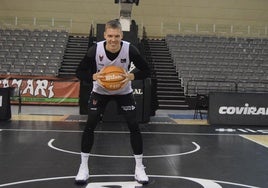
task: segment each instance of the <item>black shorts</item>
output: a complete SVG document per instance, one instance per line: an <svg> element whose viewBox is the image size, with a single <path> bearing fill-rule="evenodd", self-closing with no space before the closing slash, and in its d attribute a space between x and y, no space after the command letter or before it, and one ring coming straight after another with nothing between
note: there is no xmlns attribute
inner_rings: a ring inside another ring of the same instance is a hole
<svg viewBox="0 0 268 188"><path fill-rule="evenodd" d="M92 91L90 98L89 97L88 107L89 111L96 111L100 114L103 114L108 103L110 101L114 100L117 104L119 112L120 113L132 112L136 112L136 103L134 97L132 93L124 95L103 95L93 92Z"/></svg>

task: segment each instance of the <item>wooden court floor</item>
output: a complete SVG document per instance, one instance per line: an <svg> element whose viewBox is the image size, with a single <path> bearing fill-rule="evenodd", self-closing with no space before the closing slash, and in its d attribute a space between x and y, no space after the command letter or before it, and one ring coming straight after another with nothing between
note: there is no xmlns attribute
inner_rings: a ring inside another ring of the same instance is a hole
<svg viewBox="0 0 268 188"><path fill-rule="evenodd" d="M140 187L157 188L261 188L268 188L268 128L256 126L225 126L209 125L203 120L196 121L176 119L170 119L162 117L152 119L149 123L142 123L141 127L144 143L144 163L151 182L147 185L143 186L134 181L133 175L134 171L134 163L129 142L129 135L126 125L121 122L106 122L99 124L96 131L95 142L89 161L90 177L88 184L83 186L74 185L74 178L77 172L80 161L80 140L86 117L53 116L41 115L18 115L12 117L12 121L0 121L0 187L21 188L55 188L83 187L90 188L100 188L104 187L115 188L136 188Z"/></svg>

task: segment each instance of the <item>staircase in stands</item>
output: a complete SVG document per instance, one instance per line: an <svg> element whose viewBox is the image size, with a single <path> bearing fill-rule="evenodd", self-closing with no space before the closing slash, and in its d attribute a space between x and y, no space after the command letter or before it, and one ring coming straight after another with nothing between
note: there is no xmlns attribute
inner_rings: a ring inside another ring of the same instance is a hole
<svg viewBox="0 0 268 188"><path fill-rule="evenodd" d="M167 46L164 39L159 40L149 39L144 41L145 55L147 60L153 69L154 75L157 81L157 90L156 88L157 95L158 105L159 103L158 109L171 109L175 110L186 109L190 109L186 102L183 90L181 86L180 81L176 72L175 67L173 64L172 59ZM61 67L59 71L59 77L71 77L75 76L75 72L77 67L82 59L86 53L88 48L88 37L84 36L69 36L68 42Z"/></svg>
<svg viewBox="0 0 268 188"><path fill-rule="evenodd" d="M159 104L158 109L182 110L186 110L190 108L189 107L185 100L185 96L178 76L170 54L168 48L164 39L146 39L144 41L145 55L148 62L151 66L152 70L157 81L157 99Z"/></svg>
<svg viewBox="0 0 268 188"><path fill-rule="evenodd" d="M75 72L77 67L82 59L86 53L88 48L88 44L89 38L86 36L69 36L67 45L63 59L63 61L60 69L59 70L59 77L71 77L75 76Z"/></svg>

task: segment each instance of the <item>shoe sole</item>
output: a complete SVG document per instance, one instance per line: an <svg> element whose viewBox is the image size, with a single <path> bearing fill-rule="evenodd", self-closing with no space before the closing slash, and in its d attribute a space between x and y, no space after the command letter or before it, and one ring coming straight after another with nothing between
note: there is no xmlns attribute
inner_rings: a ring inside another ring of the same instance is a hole
<svg viewBox="0 0 268 188"><path fill-rule="evenodd" d="M88 180L75 180L75 184L78 185L84 185L88 183Z"/></svg>
<svg viewBox="0 0 268 188"><path fill-rule="evenodd" d="M89 177L89 175L86 180L75 180L75 184L80 185L84 185L88 183Z"/></svg>
<svg viewBox="0 0 268 188"><path fill-rule="evenodd" d="M149 183L149 181L140 181L136 179L135 179L137 182L143 185L145 185Z"/></svg>

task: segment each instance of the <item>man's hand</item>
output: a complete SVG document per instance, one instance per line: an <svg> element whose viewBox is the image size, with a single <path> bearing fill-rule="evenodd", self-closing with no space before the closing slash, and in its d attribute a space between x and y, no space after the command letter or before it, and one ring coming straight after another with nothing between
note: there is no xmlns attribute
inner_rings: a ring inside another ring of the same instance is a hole
<svg viewBox="0 0 268 188"><path fill-rule="evenodd" d="M122 81L120 82L123 84L122 87L123 89L127 84L128 82L134 80L135 77L133 73L127 73L125 70L123 75L122 73L122 75L125 79Z"/></svg>
<svg viewBox="0 0 268 188"><path fill-rule="evenodd" d="M102 69L103 70L102 68L100 71L94 74L93 74L92 78L94 79L92 80L96 80L104 78L103 73Z"/></svg>

